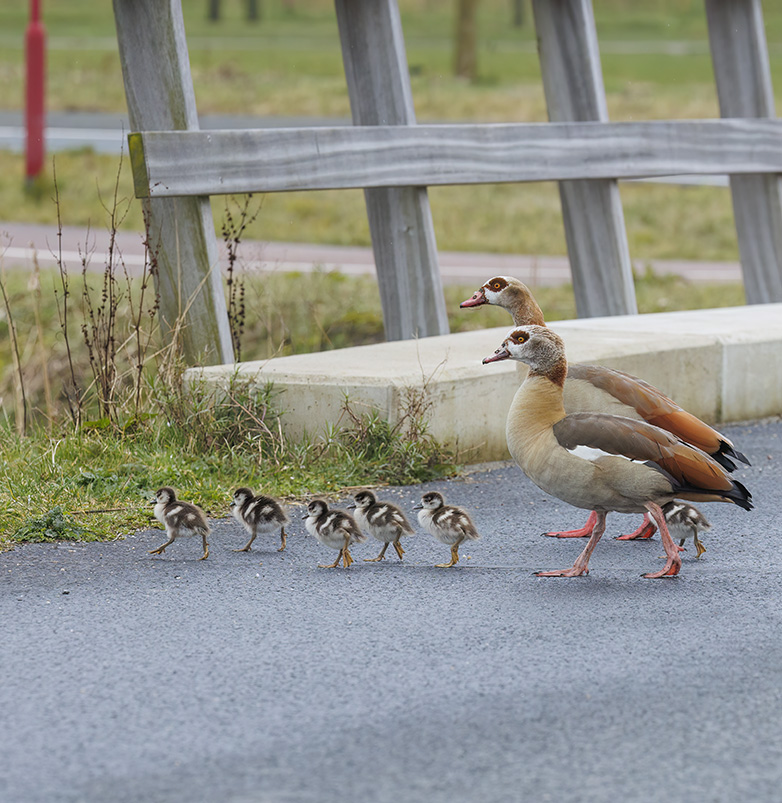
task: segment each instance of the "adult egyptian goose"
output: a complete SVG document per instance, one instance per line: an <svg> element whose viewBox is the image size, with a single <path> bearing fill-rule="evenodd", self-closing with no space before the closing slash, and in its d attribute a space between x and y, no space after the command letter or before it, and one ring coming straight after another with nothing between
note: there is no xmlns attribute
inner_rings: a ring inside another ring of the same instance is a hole
<svg viewBox="0 0 782 803"><path fill-rule="evenodd" d="M263 495L254 495L251 489L244 487L240 487L234 491L233 498L230 506L233 517L247 530L251 537L245 546L233 551L249 551L258 533L262 534L280 531L281 543L278 551L283 551L286 545L287 535L284 529L290 520L288 515L282 506L276 499Z"/></svg>
<svg viewBox="0 0 782 803"><path fill-rule="evenodd" d="M374 493L368 490L358 492L354 496L354 504L348 506L349 509L355 509L355 519L361 530L367 533L377 540L384 543L377 558L365 559L365 562L377 562L382 561L389 544L393 545L401 561L405 552L400 543L400 537L414 535L414 530L404 514L397 506L389 502L378 501Z"/></svg>
<svg viewBox="0 0 782 803"><path fill-rule="evenodd" d="M484 359L484 363L515 358L531 368L510 406L506 427L507 443L512 456L528 477L543 490L572 505L592 511L597 519L587 545L570 569L537 573L541 576L578 576L588 573L589 558L603 534L607 512L649 512L659 529L668 561L662 570L643 575L651 579L678 574L681 564L680 550L671 538L661 506L675 500L732 502L747 510L752 509L751 494L740 482L731 479L726 469L712 457L661 428L635 419L604 413L566 413L563 401L565 379L568 370L562 339L548 328L539 325L514 328L494 355ZM587 447L591 453L581 457L578 447Z"/></svg>
<svg viewBox="0 0 782 803"><path fill-rule="evenodd" d="M603 412L645 421L670 432L680 439L709 454L730 472L736 469L736 460L749 464L747 458L734 447L730 440L678 405L655 388L642 380L620 371L595 365L569 364L564 390L564 406L567 413L588 412ZM515 326L533 325L546 326L542 312L528 287L514 277L498 276L489 280L468 299L461 303L460 308L472 308L486 304L500 306L512 314ZM651 537L655 531L655 525L645 513L643 522L634 532L621 536L618 540L631 540ZM554 537L585 537L590 535L596 522L594 512L583 527L575 530L545 533Z"/></svg>
<svg viewBox="0 0 782 803"><path fill-rule="evenodd" d="M210 527L203 511L196 505L178 500L175 491L169 487L163 487L158 489L152 502L154 515L164 527L170 539L155 550L150 550L148 554L162 555L165 551L177 538L185 536L201 535L203 547L203 553L199 560L205 560L209 555L208 538Z"/></svg>
<svg viewBox="0 0 782 803"><path fill-rule="evenodd" d="M343 567L347 568L354 562L348 548L355 543L363 543L366 538L351 515L345 512L337 510L330 510L326 502L320 499L310 501L304 518L307 531L321 543L339 551L337 558L333 564L325 565L319 565L319 568L336 568L342 559Z"/></svg>
<svg viewBox="0 0 782 803"><path fill-rule="evenodd" d="M480 537L468 513L460 507L445 504L444 497L438 492L431 491L424 494L421 501L414 509L419 510L418 518L421 525L440 542L451 546L451 562L435 565L439 568L450 568L459 562L458 548L466 540L475 540Z"/></svg>

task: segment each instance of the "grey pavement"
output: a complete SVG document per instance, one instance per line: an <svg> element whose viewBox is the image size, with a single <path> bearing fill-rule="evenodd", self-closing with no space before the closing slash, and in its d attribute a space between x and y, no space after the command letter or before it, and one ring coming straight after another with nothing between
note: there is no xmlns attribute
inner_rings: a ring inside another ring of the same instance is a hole
<svg viewBox="0 0 782 803"><path fill-rule="evenodd" d="M782 423L778 419L725 429L754 464L737 475L753 491L756 509L749 514L725 503L702 506L714 525L701 560L688 550L679 577L652 582L639 575L662 564L659 538L639 544L610 538L637 524L638 517L613 515L586 579L545 579L532 576L534 569L568 567L585 542L541 538L542 530L582 524L585 514L545 496L509 464L490 465L457 479L428 483L471 511L482 534L455 569L435 569L448 550L420 532L408 542L405 562L363 563L377 552L376 542L354 548L355 565L346 571L315 568L335 555L306 536L296 508L286 553L267 537L251 554L232 552L245 537L230 519L216 520L209 560L197 562L198 544L177 542L161 559L147 553L162 542L161 531L141 531L107 544L29 545L0 556L3 681L0 685L0 799L15 803L255 801L480 801L777 801L782 780L782 553L778 548L782 453ZM420 497L422 485L383 491L409 510Z"/></svg>

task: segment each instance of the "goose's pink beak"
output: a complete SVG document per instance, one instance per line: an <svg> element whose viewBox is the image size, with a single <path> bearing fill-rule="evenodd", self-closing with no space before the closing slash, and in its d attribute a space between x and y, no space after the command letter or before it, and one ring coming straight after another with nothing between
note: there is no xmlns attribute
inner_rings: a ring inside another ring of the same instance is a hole
<svg viewBox="0 0 782 803"><path fill-rule="evenodd" d="M482 364L486 364L498 361L501 361L510 358L510 354L508 350L503 346L496 350L494 354L490 356L486 357L482 360Z"/></svg>
<svg viewBox="0 0 782 803"><path fill-rule="evenodd" d="M479 306L487 303L485 296L482 289L480 289L474 293L472 297L464 301L460 304L460 308L466 308Z"/></svg>

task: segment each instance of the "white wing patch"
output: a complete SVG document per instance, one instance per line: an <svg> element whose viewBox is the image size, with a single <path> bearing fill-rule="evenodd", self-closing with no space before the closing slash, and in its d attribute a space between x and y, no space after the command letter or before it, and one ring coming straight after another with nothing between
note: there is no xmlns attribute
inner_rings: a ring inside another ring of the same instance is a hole
<svg viewBox="0 0 782 803"><path fill-rule="evenodd" d="M609 453L597 448L579 445L570 451L570 452L580 458L593 462L601 457L618 457L632 462L630 459L624 456Z"/></svg>

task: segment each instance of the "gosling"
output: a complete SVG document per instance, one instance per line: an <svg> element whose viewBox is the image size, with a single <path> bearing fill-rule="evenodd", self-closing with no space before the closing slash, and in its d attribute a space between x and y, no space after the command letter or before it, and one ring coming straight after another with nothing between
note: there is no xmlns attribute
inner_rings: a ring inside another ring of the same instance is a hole
<svg viewBox="0 0 782 803"><path fill-rule="evenodd" d="M307 531L321 543L339 551L337 558L333 564L325 565L319 565L319 568L337 568L341 559L344 568L348 568L354 561L350 553L349 548L352 544L365 542L366 538L351 515L345 512L337 510L329 510L327 503L323 500L317 499L310 502L304 517Z"/></svg>
<svg viewBox="0 0 782 803"><path fill-rule="evenodd" d="M418 518L421 525L440 542L451 546L451 562L435 565L439 568L449 568L457 564L459 560L458 550L461 543L467 540L475 540L480 537L468 513L459 507L446 505L443 497L440 493L432 491L423 495L421 504L413 508L419 511Z"/></svg>
<svg viewBox="0 0 782 803"><path fill-rule="evenodd" d="M383 542L382 549L377 557L365 560L365 562L378 562L383 560L389 544L393 545L401 561L405 552L400 543L400 537L414 535L414 530L402 511L396 506L389 502L379 502L372 491L360 491L354 495L354 504L348 508L355 508L355 519L361 529L379 541Z"/></svg>
<svg viewBox="0 0 782 803"><path fill-rule="evenodd" d="M150 550L149 554L162 555L168 547L179 537L197 535L201 535L203 546L203 553L199 560L206 560L209 555L209 550L207 538L211 530L204 513L197 505L177 500L175 492L171 487L162 487L155 493L155 499L150 503L154 505L154 514L157 519L164 527L169 540L156 549Z"/></svg>
<svg viewBox="0 0 782 803"><path fill-rule="evenodd" d="M255 539L259 533L264 534L280 530L281 544L277 551L282 551L286 548L287 535L284 528L290 521L288 514L279 502L275 499L261 494L254 496L251 488L241 487L234 491L233 499L230 506L232 515L247 531L250 535L250 540L241 548L233 551L246 552L250 550Z"/></svg>

